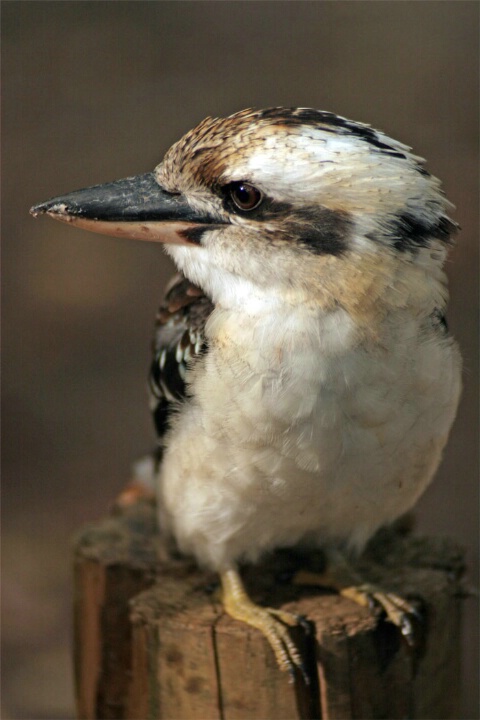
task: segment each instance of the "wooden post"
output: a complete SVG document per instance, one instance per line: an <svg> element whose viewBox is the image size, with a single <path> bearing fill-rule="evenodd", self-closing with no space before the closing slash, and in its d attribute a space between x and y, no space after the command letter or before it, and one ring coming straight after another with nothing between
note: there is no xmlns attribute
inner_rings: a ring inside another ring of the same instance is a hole
<svg viewBox="0 0 480 720"><path fill-rule="evenodd" d="M293 684L277 667L271 650L259 632L226 616L218 599L215 576L199 571L190 560L168 560L156 527L154 505L142 502L84 529L77 539L75 565L75 656L78 717L87 720L110 718L138 720L242 720L313 718L347 720L355 718L458 718L460 621L462 554L453 543L384 532L368 549L367 576L391 590L422 599L424 618L417 629L421 640L411 649L394 626L384 621L379 612L362 608L325 589L297 586L288 581L301 560L290 553L279 552L260 566L245 570L245 579L252 598L261 603L284 608L305 615L313 624L310 636L299 628L293 635L304 656L311 683L307 686L300 675ZM302 558L312 566L322 561L319 553Z"/></svg>

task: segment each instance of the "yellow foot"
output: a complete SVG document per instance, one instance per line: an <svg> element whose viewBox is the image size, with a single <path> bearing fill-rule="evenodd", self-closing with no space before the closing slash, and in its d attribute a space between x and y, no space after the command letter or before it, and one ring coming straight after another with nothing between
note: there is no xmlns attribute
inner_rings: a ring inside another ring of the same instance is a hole
<svg viewBox="0 0 480 720"><path fill-rule="evenodd" d="M326 572L322 574L300 570L293 578L293 583L300 585L316 585L332 587L341 595L364 607L380 607L385 613L388 620L398 627L409 644L414 645L414 620L419 621L421 617L417 608L412 602L395 593L385 591L382 587L364 581L341 553L330 551L329 556L329 566Z"/></svg>
<svg viewBox="0 0 480 720"><path fill-rule="evenodd" d="M236 570L230 569L221 574L224 609L230 616L260 630L268 641L275 655L278 665L282 671L289 672L291 680L294 681L295 669L300 671L306 684L309 684L309 679L301 656L295 644L290 637L288 628L300 625L309 633L310 627L307 621L301 616L284 611L257 605L250 600L244 588L240 575Z"/></svg>
<svg viewBox="0 0 480 720"><path fill-rule="evenodd" d="M417 609L411 602L395 593L387 592L373 584L365 583L362 585L345 587L340 590L341 595L363 606L370 607L377 605L383 609L386 615L387 619L399 628L409 644L414 644L414 639L413 618L421 619Z"/></svg>

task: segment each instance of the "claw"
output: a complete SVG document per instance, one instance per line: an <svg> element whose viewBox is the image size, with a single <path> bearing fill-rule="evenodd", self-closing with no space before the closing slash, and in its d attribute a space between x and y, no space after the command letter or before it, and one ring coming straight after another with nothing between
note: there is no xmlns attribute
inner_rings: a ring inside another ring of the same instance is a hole
<svg viewBox="0 0 480 720"><path fill-rule="evenodd" d="M297 622L303 629L306 635L308 636L312 635L312 625L311 623L305 616L301 615L295 615Z"/></svg>
<svg viewBox="0 0 480 720"><path fill-rule="evenodd" d="M282 610L259 606L253 603L245 592L241 578L237 571L230 569L221 575L224 608L231 617L242 621L260 630L268 641L275 655L279 668L289 673L290 682L294 682L296 671L300 672L305 684L311 683L301 656L288 631L288 627L294 627L299 625L311 633L311 628L306 619L301 616Z"/></svg>
<svg viewBox="0 0 480 720"><path fill-rule="evenodd" d="M339 553L332 553L333 561L325 574L321 574L298 570L293 579L294 583L311 585L330 586L334 588L343 596L362 606L372 610L377 606L385 612L387 619L398 628L409 645L413 646L416 642L414 625L413 620L421 621L422 615L412 602L395 593L385 592L382 588L370 583L364 583L346 559Z"/></svg>
<svg viewBox="0 0 480 720"><path fill-rule="evenodd" d="M367 584L357 587L346 588L340 593L359 603L364 605L364 597L369 605L380 607L385 613L388 620L400 629L402 635L410 646L415 645L415 631L412 619L421 620L421 615L413 603L394 593L385 592L376 586Z"/></svg>
<svg viewBox="0 0 480 720"><path fill-rule="evenodd" d="M407 640L408 645L413 646L414 644L414 637L413 626L410 620L407 615L404 615L401 620L400 629L403 636Z"/></svg>

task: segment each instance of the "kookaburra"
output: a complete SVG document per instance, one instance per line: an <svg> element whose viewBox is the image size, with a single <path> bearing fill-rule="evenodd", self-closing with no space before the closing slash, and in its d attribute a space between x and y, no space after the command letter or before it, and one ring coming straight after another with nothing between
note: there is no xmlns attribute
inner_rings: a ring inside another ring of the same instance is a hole
<svg viewBox="0 0 480 720"><path fill-rule="evenodd" d="M443 321L448 292L443 267L450 239L456 230L438 182L406 146L365 125L325 112L300 107L242 111L225 118L207 118L171 147L153 172L82 190L39 204L31 210L95 232L163 243L181 273L172 284L158 315L150 384L162 452L156 480L160 524L182 551L220 574L225 611L263 631L284 670L302 664L286 626L299 622L296 616L252 603L243 586L238 564L254 561L275 548L303 545L320 546L335 553L360 552L374 532L409 510L427 487L439 463L456 411L460 390L460 354ZM408 628L409 603L376 590L371 592L393 621Z"/></svg>

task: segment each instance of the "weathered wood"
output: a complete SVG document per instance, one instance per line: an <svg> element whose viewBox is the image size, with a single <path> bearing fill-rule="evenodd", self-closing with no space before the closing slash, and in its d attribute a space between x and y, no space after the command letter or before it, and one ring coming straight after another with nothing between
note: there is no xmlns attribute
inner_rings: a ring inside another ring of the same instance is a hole
<svg viewBox="0 0 480 720"><path fill-rule="evenodd" d="M281 551L259 567L245 569L245 579L252 598L258 602L304 614L312 623L312 634L296 628L293 635L305 658L311 684L307 685L299 674L293 685L277 667L270 648L260 633L224 614L217 592L215 576L200 571L188 560L168 560L155 525L153 505L141 503L83 530L76 543L76 602L75 625L77 704L80 719L127 718L134 720L225 720L317 718L345 720L356 718L458 718L461 553L454 544L391 533L380 534L370 548L363 570L367 577L400 594L422 598L424 621L418 622L416 648L410 648L394 627L382 619L379 612L365 609L324 589L292 585L288 580L299 563L321 566L321 554L311 554L303 558Z"/></svg>
<svg viewBox="0 0 480 720"><path fill-rule="evenodd" d="M160 556L159 540L152 509L139 503L122 515L109 517L84 529L76 540L75 563L75 589L74 638L77 708L79 718L124 718L131 661L131 627L129 619L129 600L153 583Z"/></svg>

